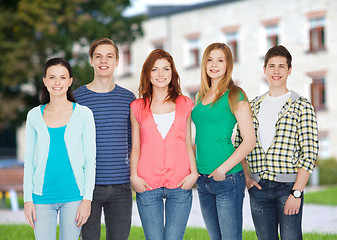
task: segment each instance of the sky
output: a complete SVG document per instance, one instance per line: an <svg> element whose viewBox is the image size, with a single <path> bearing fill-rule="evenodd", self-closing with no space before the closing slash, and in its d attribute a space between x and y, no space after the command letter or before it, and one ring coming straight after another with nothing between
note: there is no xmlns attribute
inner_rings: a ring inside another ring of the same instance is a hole
<svg viewBox="0 0 337 240"><path fill-rule="evenodd" d="M134 15L142 13L146 11L148 5L175 5L179 4L180 5L187 4L191 4L196 3L205 2L205 0L131 0L131 7L128 8L125 13L126 16Z"/></svg>

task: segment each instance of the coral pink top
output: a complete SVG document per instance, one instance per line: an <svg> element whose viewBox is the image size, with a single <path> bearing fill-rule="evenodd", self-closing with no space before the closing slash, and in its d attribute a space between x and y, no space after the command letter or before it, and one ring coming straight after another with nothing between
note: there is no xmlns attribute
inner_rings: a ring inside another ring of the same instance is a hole
<svg viewBox="0 0 337 240"><path fill-rule="evenodd" d="M193 105L191 99L180 95L176 100L176 109L174 121L164 140L158 130L151 111L148 98L145 109L144 107L144 99L137 99L131 103L131 108L134 115L140 126L140 156L138 164L138 176L142 178L154 189L162 187L171 188L169 189L176 188L183 178L190 174L190 163L186 145L186 134L187 120L190 115Z"/></svg>

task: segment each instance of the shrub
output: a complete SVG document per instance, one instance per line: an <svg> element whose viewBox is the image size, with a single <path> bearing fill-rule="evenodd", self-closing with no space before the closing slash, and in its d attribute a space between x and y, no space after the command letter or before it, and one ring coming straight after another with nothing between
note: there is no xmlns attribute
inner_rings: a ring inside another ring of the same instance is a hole
<svg viewBox="0 0 337 240"><path fill-rule="evenodd" d="M326 185L337 184L337 160L334 158L330 158L328 159L319 159L316 167L318 167L319 171L319 175L320 185Z"/></svg>

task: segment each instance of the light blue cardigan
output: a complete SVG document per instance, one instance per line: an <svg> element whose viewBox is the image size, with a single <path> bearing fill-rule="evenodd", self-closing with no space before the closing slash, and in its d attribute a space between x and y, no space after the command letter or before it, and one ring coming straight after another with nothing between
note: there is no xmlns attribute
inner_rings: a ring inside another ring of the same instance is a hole
<svg viewBox="0 0 337 240"><path fill-rule="evenodd" d="M77 104L70 118L66 127L64 138L71 165L80 193L83 199L92 200L92 196L95 183L96 149L96 135L94 118L92 112L88 107ZM42 115L40 105L29 111L26 123L26 136L24 172L24 202L32 201L32 193L42 195L46 165L49 151L50 138L48 130Z"/></svg>

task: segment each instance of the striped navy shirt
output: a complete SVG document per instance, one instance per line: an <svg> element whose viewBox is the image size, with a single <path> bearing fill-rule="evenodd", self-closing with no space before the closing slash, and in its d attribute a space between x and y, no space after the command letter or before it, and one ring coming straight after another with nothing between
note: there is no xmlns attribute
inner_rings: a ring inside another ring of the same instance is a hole
<svg viewBox="0 0 337 240"><path fill-rule="evenodd" d="M91 91L84 85L73 92L75 99L79 104L89 107L92 110L94 117L96 128L96 180L95 185L107 185L129 183L130 181L130 162L129 158L131 150L131 136L130 113L130 104L135 98L134 93L115 84L115 88L111 91L106 93L99 93Z"/></svg>

